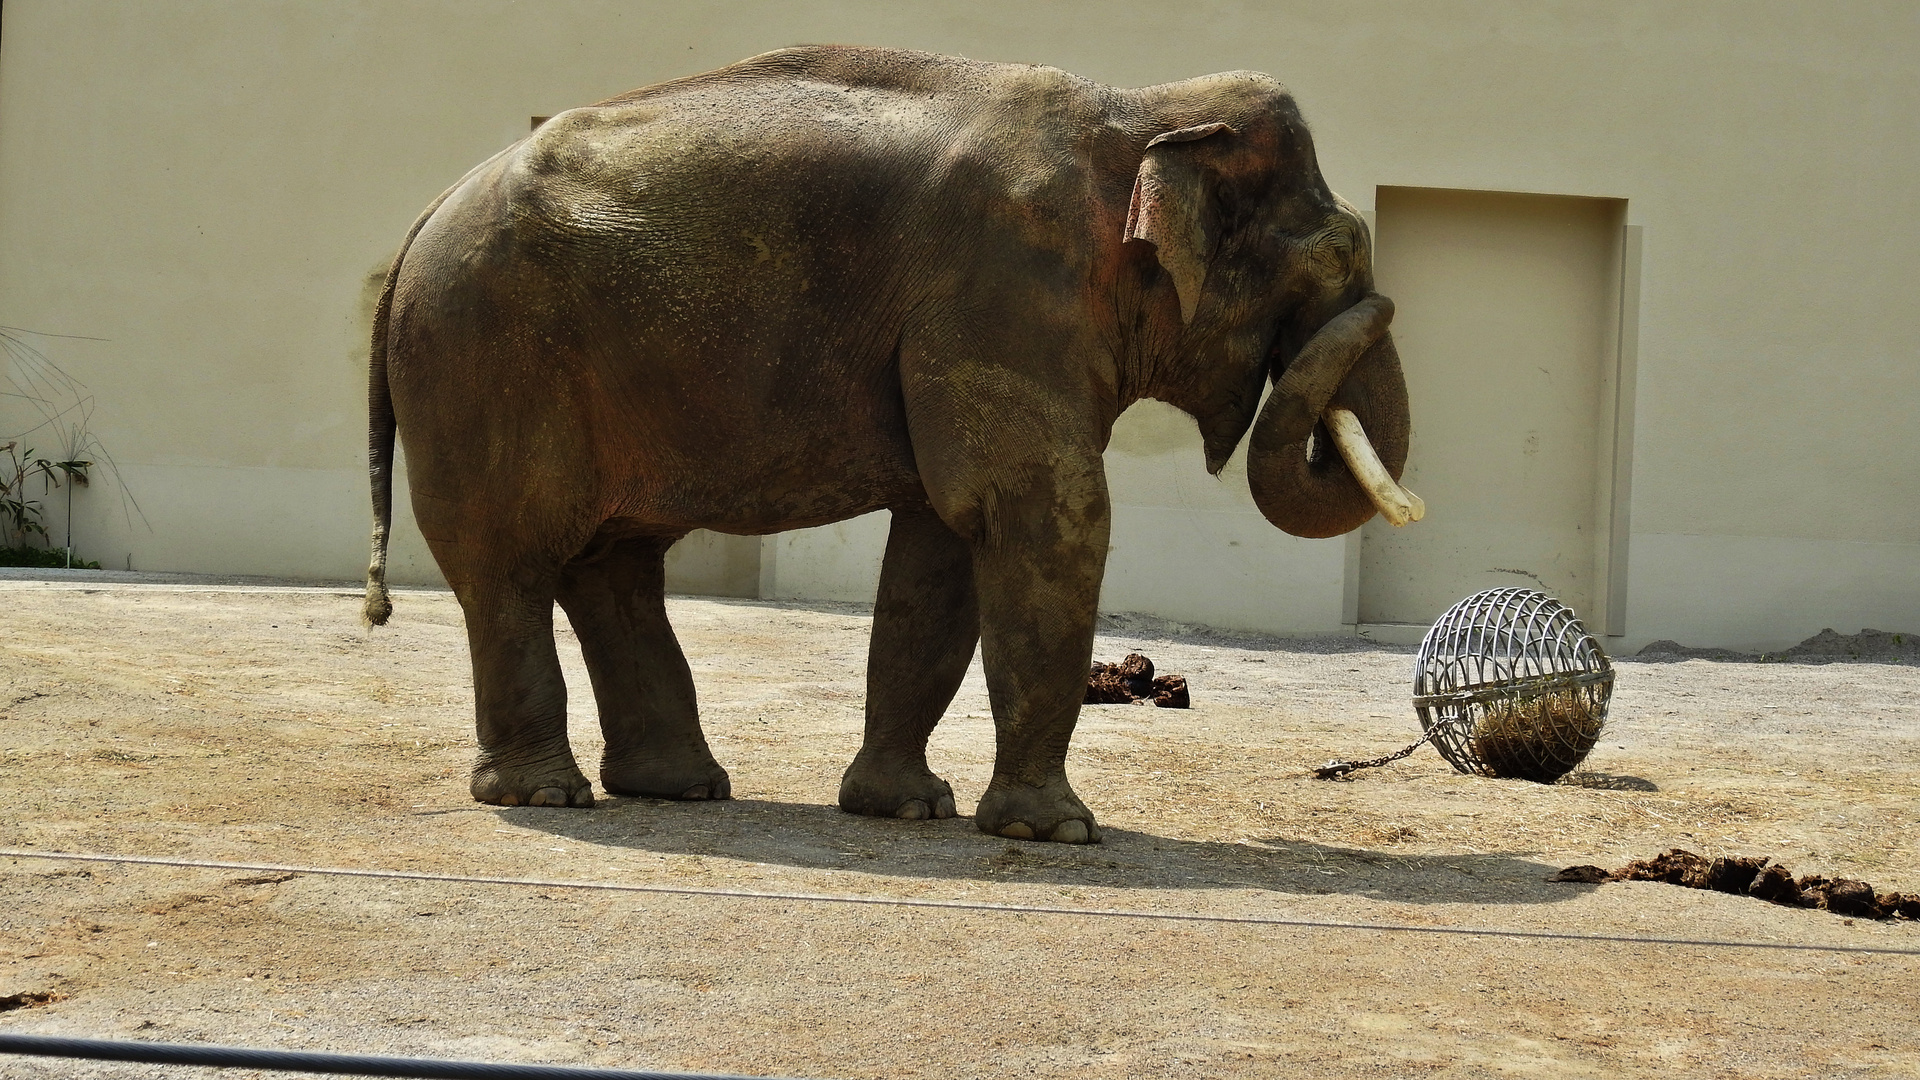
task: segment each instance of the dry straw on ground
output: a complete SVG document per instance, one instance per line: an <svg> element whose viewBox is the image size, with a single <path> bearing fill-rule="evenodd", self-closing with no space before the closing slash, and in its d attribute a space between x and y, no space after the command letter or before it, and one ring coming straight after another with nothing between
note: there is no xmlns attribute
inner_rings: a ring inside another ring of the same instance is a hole
<svg viewBox="0 0 1920 1080"><path fill-rule="evenodd" d="M102 580L5 587L10 630L0 650L0 787L8 796L0 847L421 870L430 872L1462 928L1920 949L1920 929L1647 882L1573 886L1544 880L1572 863L1612 866L1674 846L1710 856L1764 852L1799 871L1920 889L1920 668L1895 664L1622 663L1607 734L1580 770L1553 786L1461 776L1430 752L1338 785L1311 780L1305 763L1402 746L1418 731L1408 701L1410 651L1349 641L1295 641L1217 634L1136 617L1103 618L1097 656L1142 652L1189 679L1191 710L1085 706L1068 768L1100 818L1108 842L1081 849L984 837L966 819L907 823L850 817L832 807L839 775L859 742L868 615L856 606L675 599L668 605L698 681L708 733L739 797L722 805L605 798L594 810L483 807L467 799L472 702L460 611L446 593L401 592L393 625L371 634L358 625L357 592L128 585ZM830 905L50 862L0 859L0 998L47 994L0 1015L5 1030L435 1056L822 1077L1509 1076L1691 1075L1908 1077L1920 1050L1911 1004L1920 957L1485 938ZM930 756L968 812L989 778L995 737L977 665L933 739ZM577 647L560 622L574 745L591 773L599 745ZM76 1069L19 1060L7 1076L67 1077ZM142 1069L104 1066L80 1076L144 1077Z"/></svg>

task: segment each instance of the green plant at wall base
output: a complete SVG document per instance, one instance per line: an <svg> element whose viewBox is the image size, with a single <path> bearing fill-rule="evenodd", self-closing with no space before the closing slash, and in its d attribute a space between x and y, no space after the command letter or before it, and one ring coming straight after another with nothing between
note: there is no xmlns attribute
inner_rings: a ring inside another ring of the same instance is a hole
<svg viewBox="0 0 1920 1080"><path fill-rule="evenodd" d="M105 339L73 335L49 334L0 324L0 398L28 408L39 419L23 430L2 433L6 457L0 466L0 540L0 565L53 566L98 568L98 564L74 558L73 494L76 487L89 487L96 460L117 486L123 513L130 527L136 514L150 531L151 527L107 449L89 431L96 398L33 343L33 339L51 338L97 342ZM42 502L29 498L27 481L37 475L41 480L43 497L67 480L64 545L53 553ZM40 444L57 443L59 460L37 457L32 449L19 450L29 438ZM30 541L35 533L48 548L35 548Z"/></svg>
<svg viewBox="0 0 1920 1080"><path fill-rule="evenodd" d="M63 549L24 547L0 548L0 567L68 568L79 569L101 569L99 562L75 558L70 560L67 552Z"/></svg>
<svg viewBox="0 0 1920 1080"><path fill-rule="evenodd" d="M87 471L94 463L84 460L53 461L36 455L32 448L21 449L17 440L0 445L0 452L6 456L0 463L0 521L10 551L32 550L28 543L36 533L43 542L51 543L43 518L44 506L40 501L29 497L28 483L38 476L46 489L59 487L63 479L69 484L85 486L89 483ZM67 552L59 553L64 565ZM44 565L36 562L24 565Z"/></svg>

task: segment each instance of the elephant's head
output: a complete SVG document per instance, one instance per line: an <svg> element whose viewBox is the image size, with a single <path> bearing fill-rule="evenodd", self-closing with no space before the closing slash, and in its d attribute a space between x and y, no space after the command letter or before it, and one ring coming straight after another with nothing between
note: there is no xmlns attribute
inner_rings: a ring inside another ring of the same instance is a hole
<svg viewBox="0 0 1920 1080"><path fill-rule="evenodd" d="M1178 297L1182 329L1159 394L1199 419L1209 471L1218 473L1251 425L1248 476L1255 503L1272 523L1295 536L1326 537L1351 531L1380 510L1397 523L1418 516L1418 502L1397 485L1407 454L1411 426L1406 386L1390 333L1393 303L1374 291L1369 229L1355 210L1325 187L1309 136L1289 95L1265 77L1236 74L1177 84L1179 107L1167 111L1187 123L1150 139L1136 176L1125 239L1151 241L1155 257ZM1254 409L1268 379L1275 387L1255 422Z"/></svg>

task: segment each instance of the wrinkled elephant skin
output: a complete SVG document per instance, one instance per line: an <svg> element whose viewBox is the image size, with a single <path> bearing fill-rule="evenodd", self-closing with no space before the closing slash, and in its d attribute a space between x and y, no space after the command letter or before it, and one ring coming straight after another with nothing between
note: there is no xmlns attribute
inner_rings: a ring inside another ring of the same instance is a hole
<svg viewBox="0 0 1920 1080"><path fill-rule="evenodd" d="M887 50L803 47L568 111L472 171L421 216L392 268L376 319L369 386L375 527L366 616L381 624L391 611L384 578L395 431L404 446L415 518L464 611L474 670L479 751L473 797L502 805L592 806L593 792L569 748L551 612L557 600L579 635L607 742L600 780L609 793L679 799L728 798L731 784L700 729L693 680L664 612L663 560L669 545L695 528L752 536L893 511L873 622L864 744L844 777L839 803L851 812L913 819L954 815L952 788L928 767L924 746L980 646L997 728L997 760L974 817L981 830L1009 837L1094 843L1101 833L1064 772L1088 668L1111 517L1101 455L1120 411L1149 396L1194 415L1213 472L1254 427L1250 466L1267 516L1304 536L1351 530L1372 513L1335 454L1306 455L1307 435L1330 402L1356 411L1397 478L1406 453L1406 394L1385 328L1392 307L1373 293L1368 230L1321 180L1308 131L1289 93L1265 75L1235 72L1136 90L1106 88L1054 70ZM1257 425L1254 414L1269 379L1277 385Z"/></svg>

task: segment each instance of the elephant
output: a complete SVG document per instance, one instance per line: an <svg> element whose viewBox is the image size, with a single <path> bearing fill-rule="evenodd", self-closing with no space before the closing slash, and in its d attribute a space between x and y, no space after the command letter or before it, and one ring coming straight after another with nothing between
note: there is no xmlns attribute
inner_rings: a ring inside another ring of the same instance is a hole
<svg viewBox="0 0 1920 1080"><path fill-rule="evenodd" d="M577 632L606 740L599 781L608 794L689 800L730 798L732 784L701 729L693 678L665 613L663 557L692 529L756 536L892 511L871 625L863 744L844 773L837 801L848 812L912 820L955 816L953 788L929 767L925 747L979 647L994 719L997 757L973 819L989 835L1075 843L1099 842L1101 831L1064 769L1089 669L1112 513L1102 455L1120 412L1144 397L1169 403L1195 418L1208 471L1218 475L1247 432L1251 497L1274 526L1304 538L1339 535L1392 508L1411 433L1405 382L1388 328L1393 304L1375 291L1367 224L1323 182L1308 129L1290 92L1268 75L1237 71L1137 89L1113 89L1046 66L995 64L910 51L832 46L785 49L559 114L467 174L417 218L387 276L374 318L369 383L373 545L364 616L376 626L393 611L385 575L396 430L419 528L462 609L472 657L478 750L470 791L481 803L587 808L595 797L568 744L564 685L552 631L556 600Z"/></svg>

